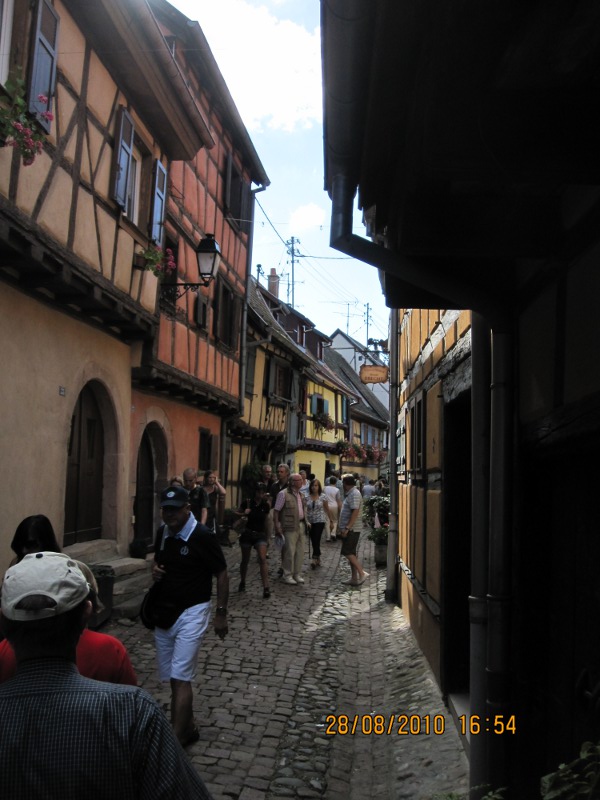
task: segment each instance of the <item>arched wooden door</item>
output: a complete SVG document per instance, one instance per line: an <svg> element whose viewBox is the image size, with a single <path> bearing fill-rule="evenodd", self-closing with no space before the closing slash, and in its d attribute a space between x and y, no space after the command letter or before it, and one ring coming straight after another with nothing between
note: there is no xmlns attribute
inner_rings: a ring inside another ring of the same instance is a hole
<svg viewBox="0 0 600 800"><path fill-rule="evenodd" d="M136 494L134 502L134 511L135 523L134 527L136 544L137 548L142 545L145 549L152 544L155 524L155 469L153 449L150 435L147 428L143 434L138 452L136 484Z"/></svg>
<svg viewBox="0 0 600 800"><path fill-rule="evenodd" d="M143 432L138 452L136 475L136 494L134 500L134 539L130 546L130 555L137 557L143 557L152 549L155 532L161 521L159 503L159 492L167 485L168 449L164 430L155 422L150 422Z"/></svg>
<svg viewBox="0 0 600 800"><path fill-rule="evenodd" d="M78 398L72 418L69 442L65 503L65 524L64 545L100 538L102 534L102 505L104 454L104 430L99 407L92 389L88 384L83 389Z"/></svg>

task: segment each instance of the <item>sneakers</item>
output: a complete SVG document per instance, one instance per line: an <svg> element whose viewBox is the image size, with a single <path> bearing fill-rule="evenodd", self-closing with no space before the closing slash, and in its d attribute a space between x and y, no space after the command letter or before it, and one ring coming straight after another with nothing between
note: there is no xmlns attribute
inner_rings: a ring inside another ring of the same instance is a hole
<svg viewBox="0 0 600 800"><path fill-rule="evenodd" d="M354 585L362 585L370 574L366 571L364 571L362 576L358 578Z"/></svg>
<svg viewBox="0 0 600 800"><path fill-rule="evenodd" d="M268 587L266 588L264 588L263 594L263 598L266 599L270 598L270 588Z"/></svg>
<svg viewBox="0 0 600 800"><path fill-rule="evenodd" d="M280 567L277 574L279 578L280 577L283 576L283 568Z"/></svg>
<svg viewBox="0 0 600 800"><path fill-rule="evenodd" d="M282 577L282 582L291 585L296 585L297 581L290 575L286 575Z"/></svg>
<svg viewBox="0 0 600 800"><path fill-rule="evenodd" d="M294 575L293 578L294 582L298 584L304 584L305 582L304 578L302 576L298 575Z"/></svg>
<svg viewBox="0 0 600 800"><path fill-rule="evenodd" d="M245 581L241 580L239 584L238 591L241 592L245 591L246 586Z"/></svg>

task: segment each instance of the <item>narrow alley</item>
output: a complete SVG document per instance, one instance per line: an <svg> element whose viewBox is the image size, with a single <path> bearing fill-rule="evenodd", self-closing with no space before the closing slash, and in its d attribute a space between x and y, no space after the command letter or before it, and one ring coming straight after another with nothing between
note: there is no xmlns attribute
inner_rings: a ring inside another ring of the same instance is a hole
<svg viewBox="0 0 600 800"><path fill-rule="evenodd" d="M468 788L468 764L452 720L400 608L384 602L385 572L374 567L373 546L363 535L359 551L371 576L360 589L343 584L350 574L345 559L340 558L339 543L323 544L322 568L304 573L304 586L286 586L277 580L278 554L273 547L269 560L273 591L270 599L263 600L257 565L250 563L246 592L237 593L240 552L238 547L225 548L230 572L229 635L223 644L211 631L201 650L195 693L195 712L202 738L187 751L216 799L263 800L285 797L363 800L367 798L426 800ZM141 685L167 707L169 692L156 680L153 635L138 622L112 621L104 630L117 636L127 645Z"/></svg>

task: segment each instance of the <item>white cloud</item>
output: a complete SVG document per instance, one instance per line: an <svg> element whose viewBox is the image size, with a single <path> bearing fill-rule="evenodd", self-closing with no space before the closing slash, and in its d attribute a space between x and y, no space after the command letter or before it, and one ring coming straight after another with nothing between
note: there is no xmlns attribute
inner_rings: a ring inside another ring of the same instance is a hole
<svg viewBox="0 0 600 800"><path fill-rule="evenodd" d="M290 214L290 220L289 229L296 232L311 231L324 225L326 220L326 213L324 209L315 203L311 203L297 208Z"/></svg>
<svg viewBox="0 0 600 800"><path fill-rule="evenodd" d="M173 4L191 19L199 22L244 122L251 133L265 128L287 132L309 128L321 122L322 115L320 51L320 32L317 27L313 32L290 20L277 18L263 5L257 7L245 0L172 0Z"/></svg>

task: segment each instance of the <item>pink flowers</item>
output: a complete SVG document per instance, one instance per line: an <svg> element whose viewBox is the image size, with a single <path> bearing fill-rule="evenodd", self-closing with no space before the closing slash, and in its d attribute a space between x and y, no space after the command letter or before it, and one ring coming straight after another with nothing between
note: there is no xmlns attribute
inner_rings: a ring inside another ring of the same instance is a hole
<svg viewBox="0 0 600 800"><path fill-rule="evenodd" d="M5 139L5 144L19 150L22 157L23 166L27 166L33 163L35 159L43 150L45 135L36 125L35 120L30 116L25 98L25 87L22 78L17 78L7 82L6 87L7 91L12 98L11 106L0 107L0 136ZM39 112L39 118L51 123L55 116L49 111ZM41 104L48 105L48 97L41 94L36 97Z"/></svg>
<svg viewBox="0 0 600 800"><path fill-rule="evenodd" d="M50 122L54 120L54 116L52 112L48 111L40 112L40 116L45 120ZM38 101L44 104L48 104L48 97L42 94L38 94Z"/></svg>
<svg viewBox="0 0 600 800"><path fill-rule="evenodd" d="M145 261L145 267L158 277L169 276L177 267L173 252L170 248L166 248L164 255L161 248L152 243L142 254Z"/></svg>

